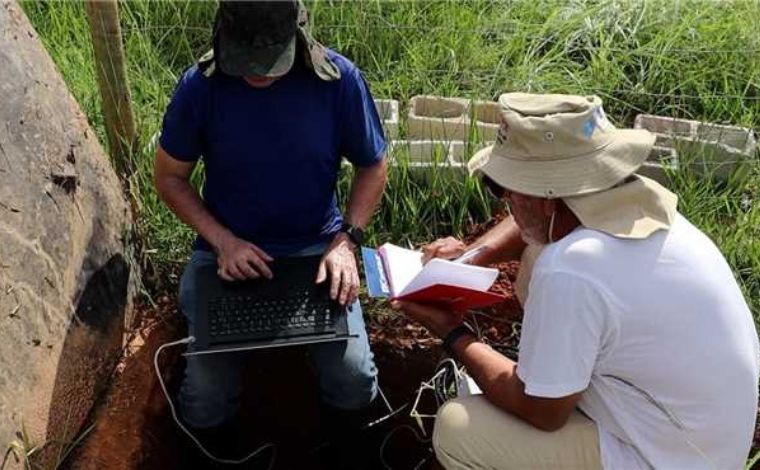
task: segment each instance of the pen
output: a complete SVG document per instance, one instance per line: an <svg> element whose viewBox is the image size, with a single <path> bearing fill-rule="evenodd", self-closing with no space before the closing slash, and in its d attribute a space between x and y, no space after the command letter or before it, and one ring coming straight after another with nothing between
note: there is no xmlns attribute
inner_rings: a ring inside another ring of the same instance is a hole
<svg viewBox="0 0 760 470"><path fill-rule="evenodd" d="M486 249L486 245L482 245L464 253L459 257L451 261L457 263L464 263L470 260L482 252Z"/></svg>

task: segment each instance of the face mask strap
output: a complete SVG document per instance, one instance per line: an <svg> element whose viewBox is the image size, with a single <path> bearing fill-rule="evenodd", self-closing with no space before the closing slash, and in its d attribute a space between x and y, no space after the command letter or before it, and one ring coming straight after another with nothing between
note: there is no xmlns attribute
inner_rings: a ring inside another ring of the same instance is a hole
<svg viewBox="0 0 760 470"><path fill-rule="evenodd" d="M548 237L549 243L553 243L554 242L553 237L553 233L555 220L556 212L557 212L555 207L552 213L550 220L548 233Z"/></svg>

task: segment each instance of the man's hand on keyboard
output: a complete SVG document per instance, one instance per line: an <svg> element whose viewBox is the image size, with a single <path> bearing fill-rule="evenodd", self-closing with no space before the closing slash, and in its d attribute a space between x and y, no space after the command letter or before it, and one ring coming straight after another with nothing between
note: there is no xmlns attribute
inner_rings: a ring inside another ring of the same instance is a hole
<svg viewBox="0 0 760 470"><path fill-rule="evenodd" d="M357 298L359 286L359 279L356 261L353 249L353 244L345 233L338 233L325 253L320 263L316 280L317 283L323 283L330 275L330 299L337 300L342 305L349 305Z"/></svg>
<svg viewBox="0 0 760 470"><path fill-rule="evenodd" d="M252 279L263 277L271 279L273 275L267 263L273 261L272 257L255 245L230 234L219 246L217 251L218 271L219 276L226 281L230 281Z"/></svg>

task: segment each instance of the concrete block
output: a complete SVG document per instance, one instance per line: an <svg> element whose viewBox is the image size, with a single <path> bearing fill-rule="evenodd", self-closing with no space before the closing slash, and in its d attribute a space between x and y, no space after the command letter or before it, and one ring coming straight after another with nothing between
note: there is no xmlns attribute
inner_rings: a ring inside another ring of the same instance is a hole
<svg viewBox="0 0 760 470"><path fill-rule="evenodd" d="M454 162L454 161L461 162L464 158L466 146L464 141L426 140L396 140L391 142L389 150L389 155L396 161L406 161L413 163Z"/></svg>
<svg viewBox="0 0 760 470"><path fill-rule="evenodd" d="M669 181L667 173L670 171L677 171L679 164L678 155L675 149L666 147L654 146L647 160L639 169L637 173L648 177L655 180L661 184L667 185Z"/></svg>
<svg viewBox="0 0 760 470"><path fill-rule="evenodd" d="M470 100L458 98L424 95L412 97L410 102L409 113L407 121L408 130L407 137L413 140L467 140L469 133L470 121L469 117L470 105Z"/></svg>
<svg viewBox="0 0 760 470"><path fill-rule="evenodd" d="M670 137L680 137L689 138L694 137L697 121L660 116L643 114L639 114L635 119L634 128L639 129L645 129L655 134Z"/></svg>
<svg viewBox="0 0 760 470"><path fill-rule="evenodd" d="M480 141L472 140L464 144L461 152L452 152L451 154L453 162L457 163L461 163L466 166L467 161L477 152L486 147L493 145L495 143L492 141Z"/></svg>
<svg viewBox="0 0 760 470"><path fill-rule="evenodd" d="M749 162L755 155L748 155L743 151L722 143L712 142L697 139L692 140L676 140L673 145L681 157L682 167L686 166L699 174L721 181L725 181L732 177L741 179L748 175L750 168Z"/></svg>
<svg viewBox="0 0 760 470"><path fill-rule="evenodd" d="M387 140L395 139L398 137L399 119L399 103L397 100L387 99L375 99L374 102L379 115L382 121Z"/></svg>
<svg viewBox="0 0 760 470"><path fill-rule="evenodd" d="M475 124L475 131L478 138L483 141L495 141L500 127L501 119L501 110L498 102L488 101L477 101L472 104L472 118Z"/></svg>
<svg viewBox="0 0 760 470"><path fill-rule="evenodd" d="M697 121L650 115L637 115L634 127L651 131L656 135L656 146L672 148L677 151L681 167L687 167L703 175L725 181L732 174L739 176L748 173L748 162L756 157L757 141L751 129L735 126L707 123Z"/></svg>
<svg viewBox="0 0 760 470"><path fill-rule="evenodd" d="M434 176L450 179L462 178L466 172L466 166L461 162L465 157L466 145L464 141L423 140L419 141L411 140L392 141L389 150L391 169L402 167L407 167L412 175L423 180L428 180Z"/></svg>
<svg viewBox="0 0 760 470"><path fill-rule="evenodd" d="M696 138L702 141L722 144L737 150L748 157L753 157L757 148L757 141L751 129L737 126L722 125L698 122L696 126Z"/></svg>

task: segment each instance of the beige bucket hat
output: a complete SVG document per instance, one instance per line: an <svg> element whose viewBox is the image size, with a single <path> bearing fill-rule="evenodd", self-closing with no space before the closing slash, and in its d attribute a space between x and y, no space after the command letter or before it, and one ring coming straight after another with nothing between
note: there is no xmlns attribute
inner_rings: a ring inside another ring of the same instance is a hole
<svg viewBox="0 0 760 470"><path fill-rule="evenodd" d="M523 194L548 198L558 198L598 192L612 187L633 173L647 159L656 137L646 130L617 129L607 120L600 97L548 94L507 93L499 97L502 121L496 144L476 153L468 163L470 174L484 173L501 186Z"/></svg>
<svg viewBox="0 0 760 470"><path fill-rule="evenodd" d="M655 136L644 130L616 129L606 118L600 98L595 96L547 95L510 93L501 95L499 101L502 111L502 123L496 144L477 153L468 163L470 174L484 174L506 189L537 197L562 198L584 226L620 238L645 238L658 230L669 228L676 215L678 197L653 180L634 173L647 158L654 143Z"/></svg>

